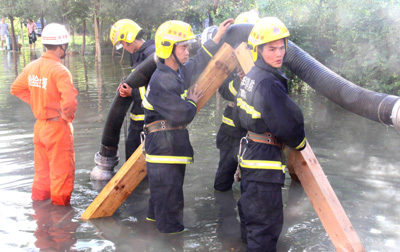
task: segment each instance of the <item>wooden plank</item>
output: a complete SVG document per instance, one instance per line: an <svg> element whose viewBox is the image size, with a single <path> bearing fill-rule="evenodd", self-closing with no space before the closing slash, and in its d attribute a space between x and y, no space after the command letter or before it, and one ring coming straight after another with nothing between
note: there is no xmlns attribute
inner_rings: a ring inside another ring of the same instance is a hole
<svg viewBox="0 0 400 252"><path fill-rule="evenodd" d="M301 152L291 149L288 159L288 166L292 167L302 184L305 191L320 219L331 240L337 251L350 252L360 252L365 250L351 223L337 197L319 163L313 152L309 143L307 141L307 147L303 150Z"/></svg>
<svg viewBox="0 0 400 252"><path fill-rule="evenodd" d="M284 151L289 153L287 166L291 177L295 180L300 180L303 187L322 223L337 250L337 251L360 252L365 250L344 210L325 175L310 146L307 141L307 147L301 152L291 149ZM250 51L242 43L235 51L237 58L246 74L254 64L252 59L246 51Z"/></svg>
<svg viewBox="0 0 400 252"><path fill-rule="evenodd" d="M85 220L102 217L111 216L118 208L129 196L134 189L143 180L146 175L145 157L142 153L142 146L141 144L114 176L107 184L100 193L80 217Z"/></svg>
<svg viewBox="0 0 400 252"><path fill-rule="evenodd" d="M145 159L142 153L142 145L137 149L123 166L119 170L80 217L85 220L96 218L111 216L126 199L143 179L146 175L145 163ZM238 64L238 62L233 52L233 48L227 44L224 44L210 61L205 69L196 82L198 84L197 89L199 90L203 90L203 97L197 102L197 112L202 108L222 83Z"/></svg>
<svg viewBox="0 0 400 252"><path fill-rule="evenodd" d="M238 66L239 64L231 46L227 44L223 44L217 53L210 61L205 69L199 77L196 82L198 85L197 90L203 90L203 96L197 103L197 113L202 108L228 76L232 72L234 68ZM190 87L194 89L194 86Z"/></svg>
<svg viewBox="0 0 400 252"><path fill-rule="evenodd" d="M247 46L247 44L246 42L242 42L235 50L235 54L240 65L243 70L243 72L247 74L254 65L254 64L251 53Z"/></svg>

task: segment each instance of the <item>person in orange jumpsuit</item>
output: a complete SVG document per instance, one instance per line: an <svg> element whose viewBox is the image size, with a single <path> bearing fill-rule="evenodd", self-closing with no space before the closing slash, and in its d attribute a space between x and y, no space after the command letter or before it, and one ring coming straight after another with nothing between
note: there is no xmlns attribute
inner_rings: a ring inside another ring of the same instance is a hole
<svg viewBox="0 0 400 252"><path fill-rule="evenodd" d="M11 94L30 104L33 114L37 120L34 127L34 160L35 172L32 190L32 200L45 200L51 198L51 202L55 205L70 205L70 200L73 189L75 172L75 162L73 142L73 129L72 124L77 106L76 97L78 93L73 84L71 73L59 60L65 57L70 38L68 33L63 25L52 23L45 27L42 34L42 44L47 48L47 52L43 53L42 57L27 65L11 86Z"/></svg>

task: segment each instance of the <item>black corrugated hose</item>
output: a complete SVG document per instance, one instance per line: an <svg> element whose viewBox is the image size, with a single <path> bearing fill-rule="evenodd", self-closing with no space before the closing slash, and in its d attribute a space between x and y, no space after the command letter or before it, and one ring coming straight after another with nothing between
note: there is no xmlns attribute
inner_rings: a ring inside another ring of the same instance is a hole
<svg viewBox="0 0 400 252"><path fill-rule="evenodd" d="M313 88L335 103L352 112L374 121L381 122L388 125L393 125L391 116L394 105L400 98L396 96L379 93L364 89L341 77L323 65L289 40L288 43L288 50L285 58L284 65L293 73ZM117 93L112 103L103 132L100 154L106 157L113 157L117 155L120 131L125 115L131 103L130 98L123 98ZM133 89L147 84L152 74L156 68L154 57L148 57L145 61L140 64L128 77L126 81ZM229 27L221 43L226 42L232 46L238 45L242 42L246 42L253 26L252 24L236 24ZM214 30L213 35L215 35L217 30Z"/></svg>

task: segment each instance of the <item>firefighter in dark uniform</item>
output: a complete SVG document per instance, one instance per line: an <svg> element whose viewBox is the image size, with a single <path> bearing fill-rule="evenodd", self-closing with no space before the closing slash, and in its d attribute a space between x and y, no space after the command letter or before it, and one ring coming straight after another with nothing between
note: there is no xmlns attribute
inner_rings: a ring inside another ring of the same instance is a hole
<svg viewBox="0 0 400 252"><path fill-rule="evenodd" d="M244 74L241 68L237 68L232 72L220 87L218 91L223 98L232 102L227 105L224 111L221 125L216 138L216 146L219 150L220 158L214 182L214 189L218 191L227 191L232 189L232 185L234 181L234 175L238 166L237 156L240 139L247 133L244 130L235 126L232 117L233 106L239 86ZM258 13L255 9L251 11L242 13L235 19L234 24L241 24L246 23L255 24L259 19Z"/></svg>
<svg viewBox="0 0 400 252"><path fill-rule="evenodd" d="M218 50L220 39L234 19L229 19L220 24L218 31L212 40L206 41L194 57L189 60L188 45L196 40L190 25L184 22L175 20L165 22L157 29L155 37L156 54L159 59L157 67L150 80L143 103L145 114L145 142L147 175L149 180L150 196L147 219L156 221L158 230L163 233L177 233L184 230L183 219L183 209L184 205L183 186L186 164L193 163L193 150L189 140L189 134L185 126L192 121L196 113L197 107L196 103L202 96L202 91L197 91L195 86L194 90L188 91L189 87L196 78L204 69L211 58Z"/></svg>
<svg viewBox="0 0 400 252"><path fill-rule="evenodd" d="M253 28L249 36L248 43L252 53L255 65L242 80L234 109L235 124L247 130L247 136L241 140L239 159L241 178L241 196L238 205L242 231L242 240L247 242L247 251L276 251L276 246L283 224L283 209L281 188L284 184L285 172L282 162L282 149L284 144L299 151L305 148L306 143L303 114L298 106L288 95L287 79L279 69L282 65L286 49L289 32L283 23L277 18L273 17L261 18Z"/></svg>
<svg viewBox="0 0 400 252"><path fill-rule="evenodd" d="M155 52L154 40L143 41L143 37L144 31L138 24L131 20L127 19L121 19L112 26L110 33L110 38L112 42L116 47L117 50L123 47L123 48L131 54L130 60L132 71L142 62L148 57ZM121 83L118 88L121 97L132 97L132 104L130 114L130 123L128 131L128 135L125 144L126 161L128 159L141 143L140 134L143 130L144 118L144 112L141 105L145 91L145 86L133 90L127 83Z"/></svg>
<svg viewBox="0 0 400 252"><path fill-rule="evenodd" d="M240 139L248 132L240 128L236 127L232 118L233 107L236 96L241 80L244 75L242 70L240 69L232 72L220 87L218 91L223 98L231 102L228 104L224 111L221 124L216 137L216 146L219 150L220 154L220 158L214 182L214 189L220 191L227 191L232 189L232 185L234 181L234 175L238 165L237 156Z"/></svg>

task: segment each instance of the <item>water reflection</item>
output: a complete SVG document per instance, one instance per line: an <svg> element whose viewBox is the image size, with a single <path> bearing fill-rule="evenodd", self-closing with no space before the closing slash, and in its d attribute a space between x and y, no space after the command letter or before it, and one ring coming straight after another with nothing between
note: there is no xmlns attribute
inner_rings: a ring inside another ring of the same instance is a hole
<svg viewBox="0 0 400 252"><path fill-rule="evenodd" d="M236 203L237 201L234 197L233 191L231 190L225 192L215 191L214 192L215 201L218 207L218 225L216 229L216 233L221 244L220 251L235 251L243 245L239 239L240 235L240 224L237 215L236 209L237 205Z"/></svg>
<svg viewBox="0 0 400 252"><path fill-rule="evenodd" d="M37 224L37 228L34 234L36 238L35 246L41 250L46 251L70 251L77 240L75 236L75 232L80 223L72 221L76 213L71 206L65 206L67 207L52 205L50 200L45 201L35 201L31 204L34 211L33 218Z"/></svg>

